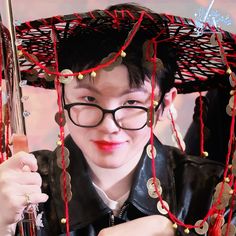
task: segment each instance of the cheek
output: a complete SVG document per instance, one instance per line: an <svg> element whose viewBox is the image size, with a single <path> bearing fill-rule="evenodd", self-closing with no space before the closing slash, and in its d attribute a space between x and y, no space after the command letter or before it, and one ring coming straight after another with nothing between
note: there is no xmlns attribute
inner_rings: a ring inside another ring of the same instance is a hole
<svg viewBox="0 0 236 236"><path fill-rule="evenodd" d="M82 141L80 141L81 137L84 137L85 133L84 134L84 130L86 130L86 129L78 127L79 126L74 125L68 116L67 111L65 113L66 123L69 133L77 145Z"/></svg>
<svg viewBox="0 0 236 236"><path fill-rule="evenodd" d="M131 138L134 144L138 144L143 146L146 145L146 144L150 138L151 133L150 132L150 128L146 126L142 129L137 131L130 131L129 135Z"/></svg>

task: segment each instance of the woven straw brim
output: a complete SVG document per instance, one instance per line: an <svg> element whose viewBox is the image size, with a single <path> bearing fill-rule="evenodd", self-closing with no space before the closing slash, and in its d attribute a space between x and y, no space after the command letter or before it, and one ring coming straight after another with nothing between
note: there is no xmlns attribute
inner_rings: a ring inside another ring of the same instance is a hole
<svg viewBox="0 0 236 236"><path fill-rule="evenodd" d="M155 38L158 44L167 39L171 41L176 49L176 54L178 69L175 75L175 85L180 93L190 93L190 92L207 90L221 86L227 86L229 74L225 73L230 67L232 71L235 71L236 65L236 38L234 34L218 29L207 24L203 24L201 28L197 28L193 20L170 15L151 13L144 13L142 21L139 30L146 34L147 39ZM52 39L52 28L56 33L58 42L74 33L88 34L95 31L103 31L111 29L120 29L130 31L134 25L140 18L141 13L126 11L108 11L96 10L96 11L80 14L74 14L49 18L24 23L16 27L16 31L19 50L27 53L36 59L32 61L26 56L21 56L19 59L22 75L27 77L27 73L32 76L28 76L29 83L47 88L53 88L53 82L48 82L51 78L45 73L44 68L52 72L55 67L55 56ZM38 62L36 65L35 60Z"/></svg>

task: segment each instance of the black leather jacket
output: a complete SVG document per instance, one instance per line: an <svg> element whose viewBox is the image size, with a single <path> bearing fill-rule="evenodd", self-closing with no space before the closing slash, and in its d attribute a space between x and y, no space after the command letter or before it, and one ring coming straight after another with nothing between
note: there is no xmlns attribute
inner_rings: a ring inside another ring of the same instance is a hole
<svg viewBox="0 0 236 236"><path fill-rule="evenodd" d="M152 161L147 155L145 148L136 170L135 175L130 194L122 209L120 216L113 219L111 210L105 204L99 196L94 188L87 170L88 167L82 153L69 135L65 141L65 145L70 151L70 164L67 170L72 177L71 181L73 197L69 204L70 227L71 235L88 236L93 236L98 235L99 231L103 228L141 217L156 214L160 214L156 208L157 200L149 197L146 185L148 179L152 177L151 165ZM223 172L223 166L213 161L195 157L185 156L177 149L171 147L163 146L155 137L155 146L157 153L155 160L156 176L161 182L163 191L162 196L165 201L168 202L171 212L181 220L188 224L193 224L200 219L204 218L212 202L212 196L215 185L219 182ZM61 169L56 165L55 152L45 151L35 151L39 166L39 171L43 180L42 188L50 197L47 203L39 206L39 213L43 214L42 217L44 227L40 228L37 235L42 236L51 235L49 236L65 235L65 224L61 224L61 218L65 218L64 209L64 204L61 197L60 180ZM186 235L180 226L175 234L179 235ZM189 235L198 235L195 231L191 230Z"/></svg>

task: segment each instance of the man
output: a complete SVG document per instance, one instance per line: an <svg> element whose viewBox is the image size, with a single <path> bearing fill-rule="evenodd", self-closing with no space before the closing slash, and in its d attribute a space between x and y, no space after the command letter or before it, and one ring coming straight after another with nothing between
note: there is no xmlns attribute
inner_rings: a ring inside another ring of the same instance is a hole
<svg viewBox="0 0 236 236"><path fill-rule="evenodd" d="M58 147L54 152L40 151L34 153L37 159L26 153L18 153L0 166L0 199L3 204L1 210L9 213L1 219L0 223L3 234L10 235L9 230L13 232L23 210L31 204L39 204L38 214L43 218L37 232L43 235L68 235L70 230L72 235L163 235L174 235L177 227L176 234L185 234L196 235L199 228L207 232L208 225L203 219L211 207L213 192L223 173L223 166L214 162L193 157L184 156L182 152L172 148L163 146L152 134L152 128L168 109L176 95L176 90L173 86L176 70L180 73L181 67L177 63L183 52L171 39L169 28L164 23L163 19L146 9L132 4L120 4L103 11L96 11L83 15L82 19L76 14L62 18L58 17L49 20L58 23L59 28L51 27L50 34L53 43L48 48L47 41L48 31L41 27L42 38L38 39L37 35L22 44L22 51L28 59L49 74L56 74L60 76L55 82L59 98L59 121L61 134L63 138L63 123L62 106L65 111L65 118L70 134L65 140L61 139ZM28 23L17 29L25 39L26 27L34 30L34 24L47 26L47 19L40 22ZM24 69L25 64L21 61L23 75L32 72L31 68ZM189 232L188 224L196 224L197 230ZM51 48L57 48L55 60L51 58ZM46 81L38 79L33 83L44 85ZM56 71L49 69L49 62L54 64ZM73 19L67 24L59 24L68 19ZM45 75L44 79L51 80L53 76ZM38 60L44 62L47 68L38 63ZM58 87L58 81L63 85ZM212 216L212 220L218 221Z"/></svg>

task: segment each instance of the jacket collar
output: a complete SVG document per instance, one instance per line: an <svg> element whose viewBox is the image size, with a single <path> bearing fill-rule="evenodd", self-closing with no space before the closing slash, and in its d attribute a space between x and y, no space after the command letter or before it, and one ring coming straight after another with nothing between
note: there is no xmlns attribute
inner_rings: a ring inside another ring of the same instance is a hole
<svg viewBox="0 0 236 236"><path fill-rule="evenodd" d="M74 142L70 136L68 136L65 141L65 146L70 150L70 164L67 170L71 176L71 183L73 196L68 205L71 231L84 226L107 214L111 211L102 200L97 193L93 185L90 177L88 173L88 166L81 151ZM149 142L145 147L139 163L135 172L134 180L130 194L127 202L132 205L145 215L159 214L156 206L157 204L157 199L150 198L146 185L148 179L152 177L152 168L155 169L156 177L160 180L163 191L162 194L163 199L169 204L171 211L175 213L176 209L175 191L172 190L175 189L174 177L170 159L163 145L155 137L154 145L156 149L157 153L154 163L152 163L152 159L149 158L146 152L146 148ZM61 197L60 182L61 169L56 165L56 156L54 151L54 154L50 164L50 172L49 176L52 198L54 202L58 219L65 218L64 203ZM62 231L65 231L65 225L61 225Z"/></svg>

